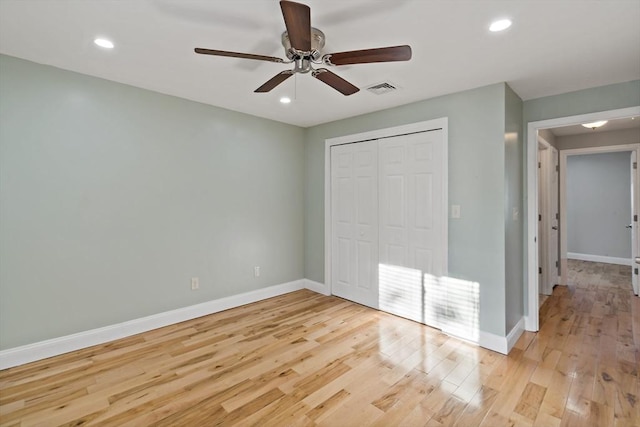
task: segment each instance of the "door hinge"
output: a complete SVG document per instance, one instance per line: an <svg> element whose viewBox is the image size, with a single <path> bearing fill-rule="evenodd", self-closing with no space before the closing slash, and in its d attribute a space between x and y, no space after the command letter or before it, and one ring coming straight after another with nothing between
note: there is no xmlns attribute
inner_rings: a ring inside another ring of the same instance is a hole
<svg viewBox="0 0 640 427"><path fill-rule="evenodd" d="M542 274L542 269L543 268L539 267L539 274Z"/></svg>
<svg viewBox="0 0 640 427"><path fill-rule="evenodd" d="M540 213L538 217L539 221L541 221L542 217Z"/></svg>
<svg viewBox="0 0 640 427"><path fill-rule="evenodd" d="M541 162L538 162L538 168L541 168Z"/></svg>
<svg viewBox="0 0 640 427"><path fill-rule="evenodd" d="M634 274L637 275L638 275L638 268L634 268Z"/></svg>
<svg viewBox="0 0 640 427"><path fill-rule="evenodd" d="M633 162L633 169L637 169L637 162Z"/></svg>
<svg viewBox="0 0 640 427"><path fill-rule="evenodd" d="M555 267L558 268L559 266L559 264L557 260L555 263Z"/></svg>
<svg viewBox="0 0 640 427"><path fill-rule="evenodd" d="M638 216L636 213L633 217L633 221L636 222L638 221Z"/></svg>

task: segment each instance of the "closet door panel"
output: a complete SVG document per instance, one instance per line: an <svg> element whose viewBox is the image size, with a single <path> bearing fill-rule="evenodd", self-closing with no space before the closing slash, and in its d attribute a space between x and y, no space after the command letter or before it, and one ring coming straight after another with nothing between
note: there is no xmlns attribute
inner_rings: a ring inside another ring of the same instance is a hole
<svg viewBox="0 0 640 427"><path fill-rule="evenodd" d="M438 162L442 157L443 143L441 130L384 139L380 141L379 169L381 182L379 195L380 217L380 308L395 314L438 327L440 314L446 310L442 296L444 289L439 277L445 273L442 264L446 256L441 230L444 224L443 166Z"/></svg>
<svg viewBox="0 0 640 427"><path fill-rule="evenodd" d="M377 143L373 141L331 147L331 210L332 214L331 237L332 292L336 295L378 309L377 263L378 253L378 206Z"/></svg>

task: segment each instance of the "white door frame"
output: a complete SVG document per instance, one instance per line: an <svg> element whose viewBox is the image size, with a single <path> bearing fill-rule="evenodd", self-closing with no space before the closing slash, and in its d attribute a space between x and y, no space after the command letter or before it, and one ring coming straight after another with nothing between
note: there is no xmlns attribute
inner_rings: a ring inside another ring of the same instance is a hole
<svg viewBox="0 0 640 427"><path fill-rule="evenodd" d="M325 183L324 213L325 219L324 224L325 248L324 246L325 269L324 274L327 294L332 295L331 270L331 166L331 146L365 141L439 129L443 132L444 153L443 164L443 189L444 201L443 205L445 224L448 216L448 117L436 119L399 126L332 138L325 140ZM444 253L448 255L448 225L442 229L444 246ZM448 273L447 256L444 260L443 272Z"/></svg>
<svg viewBox="0 0 640 427"><path fill-rule="evenodd" d="M527 167L526 185L527 189L527 198L526 202L527 212L527 226L525 240L527 247L527 274L525 286L528 299L527 314L525 318L525 330L530 331L538 331L539 327L538 304L538 258L537 213L538 209L537 166L538 130L586 123L598 120L610 120L630 117L640 115L640 106L604 111L532 122L528 122L527 131L526 163ZM561 272L562 277L566 277L565 273ZM561 233L565 232L561 229Z"/></svg>

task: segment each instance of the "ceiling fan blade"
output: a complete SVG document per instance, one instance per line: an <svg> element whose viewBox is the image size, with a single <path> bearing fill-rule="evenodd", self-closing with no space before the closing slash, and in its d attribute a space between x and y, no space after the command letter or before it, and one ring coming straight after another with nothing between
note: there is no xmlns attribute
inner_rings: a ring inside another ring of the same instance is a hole
<svg viewBox="0 0 640 427"><path fill-rule="evenodd" d="M293 75L293 70L286 70L279 73L265 83L253 92L260 93L264 93L270 91L280 84Z"/></svg>
<svg viewBox="0 0 640 427"><path fill-rule="evenodd" d="M242 53L228 51L216 50L200 48L194 48L195 53L202 54L218 56L234 57L237 58L258 60L265 61L280 63L284 63L284 60L280 58L268 56L252 54Z"/></svg>
<svg viewBox="0 0 640 427"><path fill-rule="evenodd" d="M280 4L288 35L292 47L301 51L311 51L311 34L310 9L307 5L285 0L281 0Z"/></svg>
<svg viewBox="0 0 640 427"><path fill-rule="evenodd" d="M346 96L351 95L359 91L359 88L355 86L339 76L324 68L320 68L312 72L312 76L317 79L332 87Z"/></svg>
<svg viewBox="0 0 640 427"><path fill-rule="evenodd" d="M342 65L368 63L384 62L407 61L411 58L412 54L411 47L407 45L398 46L350 51L329 54L325 56L327 61L333 65Z"/></svg>

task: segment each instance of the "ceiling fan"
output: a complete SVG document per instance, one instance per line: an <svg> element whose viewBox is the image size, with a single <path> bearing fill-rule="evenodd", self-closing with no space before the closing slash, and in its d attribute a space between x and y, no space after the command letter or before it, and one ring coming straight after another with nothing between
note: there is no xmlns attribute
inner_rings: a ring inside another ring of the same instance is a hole
<svg viewBox="0 0 640 427"><path fill-rule="evenodd" d="M311 27L310 18L310 8L306 5L292 1L282 0L280 4L286 28L281 38L282 44L285 49L287 60L276 57L227 51L199 48L195 48L195 53L210 55L232 57L289 64L294 62L294 68L279 73L254 91L258 93L269 92L294 74L299 73L310 73L315 78L334 88L345 96L357 93L360 89L326 68L313 68L312 64L318 64L330 66L383 62L408 61L411 57L412 52L410 46L406 45L323 54L322 50L325 44L325 34L316 28Z"/></svg>

